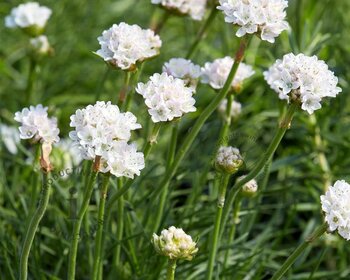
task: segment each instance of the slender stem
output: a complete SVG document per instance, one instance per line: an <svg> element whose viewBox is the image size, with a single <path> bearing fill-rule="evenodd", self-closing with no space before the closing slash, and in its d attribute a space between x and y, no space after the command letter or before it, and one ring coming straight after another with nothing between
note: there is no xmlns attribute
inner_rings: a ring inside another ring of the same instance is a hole
<svg viewBox="0 0 350 280"><path fill-rule="evenodd" d="M132 86L132 90L127 94L126 99L124 103L122 108L124 112L129 111L130 105L131 105L132 97L134 96L135 92L135 86ZM133 74L132 84L136 84L139 80L140 77L142 73L145 62L143 62L136 71L137 71L136 74Z"/></svg>
<svg viewBox="0 0 350 280"><path fill-rule="evenodd" d="M206 278L207 280L211 280L213 276L214 267L215 261L216 256L219 245L219 237L221 222L223 206L224 206L225 200L226 191L230 176L231 175L225 174L223 175L222 176L221 181L219 189L219 194L217 204L217 208L216 213L214 230L211 242L207 271Z"/></svg>
<svg viewBox="0 0 350 280"><path fill-rule="evenodd" d="M129 89L130 80L131 76L131 72L127 71L125 71L124 83L122 88L121 89L119 93L118 101L117 103L120 108L123 104L128 93Z"/></svg>
<svg viewBox="0 0 350 280"><path fill-rule="evenodd" d="M27 105L30 105L33 101L33 93L36 77L37 67L37 63L35 59L31 58L30 59L30 63L28 75L27 86L26 91L27 95L27 99L26 101Z"/></svg>
<svg viewBox="0 0 350 280"><path fill-rule="evenodd" d="M226 146L228 143L227 135L231 124L231 118L232 120L231 113L233 98L233 93L229 92L227 98L227 103L225 115L225 119L220 131L219 138L220 145Z"/></svg>
<svg viewBox="0 0 350 280"><path fill-rule="evenodd" d="M168 262L167 273L166 280L174 280L175 278L176 263L176 259L169 259Z"/></svg>
<svg viewBox="0 0 350 280"><path fill-rule="evenodd" d="M115 248L114 261L114 263L116 267L116 270L117 272L120 264L121 243L123 237L124 225L124 201L123 197L120 197L118 201L118 211L117 228L117 232L116 236L117 238L117 242L118 242ZM122 188L122 184L121 180L118 180L120 188Z"/></svg>
<svg viewBox="0 0 350 280"><path fill-rule="evenodd" d="M20 259L20 280L27 280L28 268L28 259L30 252L31 247L39 224L44 215L49 201L50 191L50 185L51 185L48 181L49 177L49 173L43 173L42 189L40 197L39 204L33 216L32 217L28 227L26 233L22 248Z"/></svg>
<svg viewBox="0 0 350 280"><path fill-rule="evenodd" d="M317 239L327 231L328 225L325 223L318 228L314 232L314 233L303 241L288 258L279 269L273 276L270 280L278 280L282 278L283 276L294 263L296 260L303 252L313 241Z"/></svg>
<svg viewBox="0 0 350 280"><path fill-rule="evenodd" d="M157 34L159 34L163 28L170 17L172 15L166 10L165 10L162 15L160 20L156 23L152 23L155 24L150 28Z"/></svg>
<svg viewBox="0 0 350 280"><path fill-rule="evenodd" d="M181 162L187 153L192 144L205 122L215 110L222 100L225 98L231 87L232 82L236 73L240 63L243 59L246 47L247 47L247 41L245 37L241 38L240 46L236 54L234 63L231 69L227 79L222 89L219 93L212 101L203 111L198 118L191 130L187 135L184 140L176 155L172 165L165 174L160 186L162 187L160 189L167 188L169 184L171 179L176 172Z"/></svg>
<svg viewBox="0 0 350 280"><path fill-rule="evenodd" d="M152 148L157 142L158 135L162 125L162 122L157 122L159 123L155 123L150 136L149 135L148 140L145 145L143 149L143 151L145 159L147 158Z"/></svg>
<svg viewBox="0 0 350 280"><path fill-rule="evenodd" d="M163 216L165 205L166 200L168 195L168 188L164 188L161 192L160 202L157 202L158 207L158 211L157 212L156 217L153 228L152 227L152 232L157 232L161 224L161 221ZM178 133L178 126L176 122L173 126L172 130L170 146L167 160L166 169L170 168L175 156L176 148Z"/></svg>
<svg viewBox="0 0 350 280"><path fill-rule="evenodd" d="M88 208L89 202L94 188L94 184L98 174L98 171L93 169L91 172L87 187L86 187L84 195L82 204L78 214L77 218L74 222L73 229L72 238L70 246L70 251L68 263L68 269L67 280L75 280L76 261L78 245L80 237L80 231L83 219L86 212Z"/></svg>
<svg viewBox="0 0 350 280"><path fill-rule="evenodd" d="M223 232L229 215L230 209L236 197L244 185L245 184L256 177L264 167L267 162L269 162L280 143L285 133L290 126L293 117L296 110L300 105L293 103L289 105L289 106L287 111L285 115L282 119L280 123L279 127L272 141L266 151L260 159L255 167L250 171L248 175L241 180L237 181L233 188L229 191L227 202L223 210L223 214L220 238Z"/></svg>
<svg viewBox="0 0 350 280"><path fill-rule="evenodd" d="M100 199L98 213L98 226L95 243L95 252L93 270L93 279L96 280L98 279L100 266L101 262L102 246L103 231L104 225L104 216L105 206L107 195L110 176L110 173L109 173L105 175L101 188L100 195Z"/></svg>
<svg viewBox="0 0 350 280"><path fill-rule="evenodd" d="M204 24L199 31L194 41L190 47L188 52L186 56L187 59L191 58L205 34L205 33L212 23L216 16L218 11L216 7L216 5L213 5L212 9L209 15Z"/></svg>

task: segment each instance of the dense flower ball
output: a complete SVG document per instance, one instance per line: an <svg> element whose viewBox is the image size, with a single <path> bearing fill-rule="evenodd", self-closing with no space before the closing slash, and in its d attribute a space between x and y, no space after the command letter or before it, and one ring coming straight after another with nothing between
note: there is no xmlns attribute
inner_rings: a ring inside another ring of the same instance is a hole
<svg viewBox="0 0 350 280"><path fill-rule="evenodd" d="M151 3L155 4L159 4L166 9L184 15L189 15L192 19L197 20L201 20L203 17L205 13L206 5L207 0L151 0Z"/></svg>
<svg viewBox="0 0 350 280"><path fill-rule="evenodd" d="M197 249L196 244L192 239L191 236L186 234L181 228L177 228L172 226L168 229L163 229L159 237L157 234L153 233L152 242L156 251L160 254L165 256L171 259L179 259L192 260L194 256L198 251L198 247Z"/></svg>
<svg viewBox="0 0 350 280"><path fill-rule="evenodd" d="M240 26L236 34L239 38L247 34L252 34L256 33L260 35L261 39L269 42L274 43L276 37L279 36L281 32L288 29L289 25L285 20L286 14L285 10L288 6L288 1L284 0L219 0L220 4L218 7L219 10L222 10L225 16L225 22Z"/></svg>
<svg viewBox="0 0 350 280"><path fill-rule="evenodd" d="M292 100L296 100L302 103L302 109L311 114L316 110L321 108L321 100L325 97L336 97L337 94L341 92L341 88L337 87L338 79L333 72L329 70L327 65L324 61L320 60L315 56L310 57L303 54L295 55L291 53L285 55L282 60L278 59L264 74L265 79L272 89L278 93L280 99Z"/></svg>
<svg viewBox="0 0 350 280"><path fill-rule="evenodd" d="M244 184L242 188L242 194L249 197L252 196L254 196L258 190L258 185L256 180L254 179L252 179ZM239 177L238 180L241 180L245 178L246 176L244 175Z"/></svg>
<svg viewBox="0 0 350 280"><path fill-rule="evenodd" d="M173 77L182 79L185 81L186 85L191 86L195 88L201 75L201 70L200 66L196 65L190 60L189 60L182 58L173 58L169 60L171 61L165 63L163 67L163 72L167 73L169 75L173 76Z"/></svg>
<svg viewBox="0 0 350 280"><path fill-rule="evenodd" d="M207 62L202 69L202 83L209 84L212 88L217 89L222 89L227 79L234 62L232 58L227 56L227 57L216 59L212 62ZM232 88L237 91L239 91L241 87L244 80L250 77L255 73L252 68L252 67L241 62L238 69L232 82Z"/></svg>
<svg viewBox="0 0 350 280"><path fill-rule="evenodd" d="M83 158L90 160L95 159L96 156L103 156L105 152L109 151L114 140L121 140L128 141L131 136L131 131L141 128L141 124L136 123L137 119L131 112L121 113L118 106L110 104L112 102L98 102L94 105L89 105L83 109L78 109L71 117L70 126L75 128L75 131L70 132L71 139L76 142L80 148Z"/></svg>
<svg viewBox="0 0 350 280"><path fill-rule="evenodd" d="M45 55L50 53L51 51L51 47L49 43L48 38L44 35L40 35L40 36L30 39L30 44L34 51L38 54Z"/></svg>
<svg viewBox="0 0 350 280"><path fill-rule="evenodd" d="M137 25L129 25L123 22L122 23L113 25L110 29L103 31L102 36L98 37L98 40L101 47L96 53L112 66L120 68L123 70L134 70L137 62L141 62L145 60L153 57L159 54L159 50L162 44L160 37L151 30L147 29L148 30L141 29L141 27Z"/></svg>
<svg viewBox="0 0 350 280"><path fill-rule="evenodd" d="M0 142L3 142L4 145L8 151L12 154L17 154L18 149L17 146L19 144L20 140L20 138L18 130L16 127L9 126L2 124L0 124L0 138L1 138Z"/></svg>
<svg viewBox="0 0 350 280"><path fill-rule="evenodd" d="M322 209L325 214L325 219L328 224L330 232L337 230L340 235L347 240L350 240L350 203L349 205L350 197L350 184L343 180L339 180L335 182L334 186L330 186L328 190L325 194L320 197L321 199Z"/></svg>
<svg viewBox="0 0 350 280"><path fill-rule="evenodd" d="M234 119L238 117L241 113L242 107L241 103L238 102L234 100L232 102L230 114L230 117ZM225 118L226 117L227 103L228 103L227 99L223 99L225 100L222 100L218 107L218 110L221 115Z"/></svg>
<svg viewBox="0 0 350 280"><path fill-rule="evenodd" d="M194 93L194 89L186 86L184 81L173 77L165 73L159 74L157 73L150 77L150 81L145 84L143 83L138 83L136 91L144 97L145 103L149 109L148 111L152 118L153 122L170 121L181 116L185 113L197 111L194 105L196 100L192 96Z"/></svg>
<svg viewBox="0 0 350 280"><path fill-rule="evenodd" d="M36 106L30 106L29 108L25 108L20 112L15 112L15 120L22 124L19 128L20 134L20 139L32 139L45 143L54 143L59 141L59 130L57 126L57 118L49 118L47 112L48 108L43 106L40 104Z"/></svg>
<svg viewBox="0 0 350 280"><path fill-rule="evenodd" d="M230 174L236 173L243 163L243 160L240 154L240 153L239 149L230 146L228 147L221 146L223 147L220 147L217 153L215 160L215 166L219 171L224 172Z"/></svg>
<svg viewBox="0 0 350 280"><path fill-rule="evenodd" d="M5 19L5 23L6 27L10 28L14 28L18 27L24 29L33 28L31 29L36 29L36 33L40 33L45 26L47 21L50 17L52 12L48 7L42 6L35 2L27 2L29 3L21 4L17 7L12 9L11 13Z"/></svg>

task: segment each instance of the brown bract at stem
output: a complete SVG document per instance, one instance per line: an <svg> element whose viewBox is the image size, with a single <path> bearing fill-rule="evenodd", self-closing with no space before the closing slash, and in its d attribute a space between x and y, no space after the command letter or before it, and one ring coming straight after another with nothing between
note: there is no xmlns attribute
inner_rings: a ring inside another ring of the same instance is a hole
<svg viewBox="0 0 350 280"><path fill-rule="evenodd" d="M51 153L52 149L52 143L43 142L41 146L41 150L40 165L43 172L48 173L51 171L52 171L53 167L50 162L50 158L49 157Z"/></svg>
<svg viewBox="0 0 350 280"><path fill-rule="evenodd" d="M235 57L235 61L240 62L242 62L243 58L244 58L244 54L248 43L247 39L243 39L241 42L241 43L237 52L236 53Z"/></svg>
<svg viewBox="0 0 350 280"><path fill-rule="evenodd" d="M93 167L93 171L95 172L99 172L100 168L101 160L101 156L96 156L94 162Z"/></svg>

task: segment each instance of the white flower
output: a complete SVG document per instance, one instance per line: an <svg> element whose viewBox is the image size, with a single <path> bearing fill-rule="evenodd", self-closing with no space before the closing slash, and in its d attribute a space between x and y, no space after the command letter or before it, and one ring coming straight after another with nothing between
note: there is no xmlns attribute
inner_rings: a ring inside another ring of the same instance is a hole
<svg viewBox="0 0 350 280"><path fill-rule="evenodd" d="M182 79L185 81L186 85L196 88L198 81L198 80L201 75L201 70L200 66L193 64L191 60L189 60L182 58L173 58L164 64L163 68L163 72L167 73L169 75L173 76L173 77Z"/></svg>
<svg viewBox="0 0 350 280"><path fill-rule="evenodd" d="M148 30L141 29L141 27L137 25L129 25L123 22L122 23L113 25L110 29L103 31L102 36L98 37L98 40L101 47L96 53L107 62L116 67L118 67L124 70L132 70L136 67L136 63L153 57L159 54L159 50L162 44L160 37L151 30L147 29Z"/></svg>
<svg viewBox="0 0 350 280"><path fill-rule="evenodd" d="M54 143L59 141L59 130L57 126L57 118L49 118L47 112L48 108L43 106L40 104L35 107L31 105L29 108L25 108L20 112L15 112L15 120L21 123L21 126L19 127L20 135L20 139L29 139L33 138L35 141L39 141L45 143Z"/></svg>
<svg viewBox="0 0 350 280"><path fill-rule="evenodd" d="M320 60L315 56L310 57L303 54L295 55L291 53L284 55L283 60L277 60L264 74L265 79L272 89L278 93L280 99L293 100L297 100L302 103L302 109L306 111L310 114L321 108L321 100L325 97L336 97L337 94L341 92L341 88L337 87L338 79L333 72L329 70L327 65L324 61Z"/></svg>
<svg viewBox="0 0 350 280"><path fill-rule="evenodd" d="M321 200L322 208L325 214L325 219L329 227L329 231L333 231L337 230L340 235L347 240L350 240L350 186L345 180L339 180L335 182L334 186L330 186L325 194L320 196Z"/></svg>
<svg viewBox="0 0 350 280"><path fill-rule="evenodd" d="M230 116L232 118L237 118L241 113L242 107L241 103L237 102L234 100L233 99L231 107ZM228 103L227 99L223 99L225 100L222 100L218 107L218 110L221 115L225 118L226 117L227 101Z"/></svg>
<svg viewBox="0 0 350 280"><path fill-rule="evenodd" d="M242 193L247 196L253 196L258 190L258 185L255 179L253 179L247 182L246 182L242 188ZM244 175L239 177L238 180L239 181L245 178L246 176Z"/></svg>
<svg viewBox="0 0 350 280"><path fill-rule="evenodd" d="M229 146L227 147L221 146L218 151L216 156L215 163L215 167L220 171L227 173L232 174L238 171L238 170L243 163L242 157L241 157L239 149Z"/></svg>
<svg viewBox="0 0 350 280"><path fill-rule="evenodd" d="M240 26L235 36L241 37L248 33L249 34L256 33L260 35L261 39L269 42L274 43L276 37L280 35L281 32L289 28L289 24L285 21L286 13L285 9L288 7L288 1L284 0L219 0L220 4L218 7L219 10L222 10L225 16L225 22Z"/></svg>
<svg viewBox="0 0 350 280"><path fill-rule="evenodd" d="M79 149L71 139L67 138L65 139L61 139L59 143L56 145L55 150L61 152L63 160L64 160L64 169L69 168L71 169L75 166L77 166L82 162L83 158L82 159L81 153Z"/></svg>
<svg viewBox="0 0 350 280"><path fill-rule="evenodd" d="M42 29L44 28L48 19L50 18L52 11L48 8L44 6L40 6L37 2L30 2L23 4L21 4L17 7L12 9L11 13L5 19L5 26L9 28L13 28L17 27L22 28L27 28L34 27Z"/></svg>
<svg viewBox="0 0 350 280"><path fill-rule="evenodd" d="M197 20L201 20L203 17L205 13L206 5L207 0L151 0L151 3L155 4L159 4L166 9L185 15L189 15L192 19Z"/></svg>
<svg viewBox="0 0 350 280"><path fill-rule="evenodd" d="M143 83L138 83L136 91L144 97L145 103L149 109L148 111L152 118L153 122L170 121L181 116L185 113L197 111L194 105L196 100L192 96L194 93L194 89L186 86L183 80L175 78L165 73L159 74L157 73L150 77L150 81L145 84Z"/></svg>
<svg viewBox="0 0 350 280"><path fill-rule="evenodd" d="M18 148L17 150L17 146L20 142L20 136L17 128L8 126L3 124L0 124L0 134L1 140L9 152L13 154L17 154Z"/></svg>
<svg viewBox="0 0 350 280"><path fill-rule="evenodd" d="M222 89L227 79L233 64L234 60L230 57L227 56L223 58L216 59L212 62L207 62L202 69L202 83L209 84L212 88L217 89ZM255 73L252 68L252 67L241 62L234 78L232 82L232 88L238 91L241 87L244 80L250 77Z"/></svg>
<svg viewBox="0 0 350 280"><path fill-rule="evenodd" d="M131 112L121 113L118 106L110 104L112 103L99 101L94 105L89 105L83 109L78 109L71 117L70 127L75 127L75 131L70 132L70 137L79 147L82 153L83 158L90 160L95 159L96 156L102 156L111 149L112 142L118 140L128 141L131 136L131 131L137 129L141 128L141 124L136 123L137 119Z"/></svg>
<svg viewBox="0 0 350 280"><path fill-rule="evenodd" d="M30 43L33 48L37 53L42 54L47 54L49 53L51 49L48 39L45 35L40 35L40 36L30 39Z"/></svg>
<svg viewBox="0 0 350 280"><path fill-rule="evenodd" d="M142 152L137 152L136 145L132 144L128 145L126 141L113 141L110 146L109 151L104 152L102 156L102 165L103 167L102 172L109 172L117 177L128 177L133 179L135 174L140 176L140 171L145 167L144 156Z"/></svg>
<svg viewBox="0 0 350 280"><path fill-rule="evenodd" d="M160 254L166 256L171 259L179 259L192 260L194 256L198 251L198 249L195 242L193 241L191 236L186 234L181 228L177 228L172 226L167 229L163 229L159 237L157 234L153 233L152 242L156 251Z"/></svg>

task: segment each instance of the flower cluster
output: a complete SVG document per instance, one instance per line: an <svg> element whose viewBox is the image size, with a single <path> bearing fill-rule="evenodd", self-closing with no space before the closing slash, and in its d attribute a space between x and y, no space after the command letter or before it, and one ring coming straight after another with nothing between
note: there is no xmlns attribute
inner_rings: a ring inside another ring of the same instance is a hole
<svg viewBox="0 0 350 280"><path fill-rule="evenodd" d="M165 256L171 259L179 259L192 260L194 256L198 251L198 247L197 249L196 244L192 239L191 236L186 234L181 228L177 228L172 226L167 229L163 229L159 237L157 234L153 233L152 242L156 251L160 254Z"/></svg>
<svg viewBox="0 0 350 280"><path fill-rule="evenodd" d="M274 43L276 37L283 31L288 29L289 25L285 20L286 14L285 10L288 6L288 1L284 0L220 0L220 5L218 9L223 11L225 18L225 22L240 26L236 34L239 38L247 34L252 34L256 33L260 35L261 39L269 42Z"/></svg>
<svg viewBox="0 0 350 280"><path fill-rule="evenodd" d="M6 27L10 28L14 28L18 27L24 29L32 29L32 32L37 34L42 32L45 26L47 21L50 17L52 12L48 7L42 6L35 2L29 2L24 4L21 4L17 7L13 8L10 14L5 19L5 23Z"/></svg>
<svg viewBox="0 0 350 280"><path fill-rule="evenodd" d="M145 84L143 83L138 83L136 91L144 97L145 103L149 109L148 111L152 118L153 122L170 121L181 116L185 113L197 111L194 105L196 100L192 96L194 93L194 89L186 86L184 81L170 76L166 73L159 74L157 73L150 77L150 81Z"/></svg>
<svg viewBox="0 0 350 280"><path fill-rule="evenodd" d="M167 73L169 75L174 76L172 77L183 79L187 85L192 87L195 88L201 75L201 70L200 66L196 65L190 60L189 60L182 58L173 58L164 64L163 68L163 72Z"/></svg>
<svg viewBox="0 0 350 280"><path fill-rule="evenodd" d="M232 102L230 114L230 117L234 119L238 117L241 113L242 107L241 103L238 102L234 100ZM225 100L222 100L218 107L218 110L221 115L225 118L226 116L227 103L228 103L227 99L223 99Z"/></svg>
<svg viewBox="0 0 350 280"><path fill-rule="evenodd" d="M139 175L140 170L144 168L144 157L142 153L136 151L135 146L127 143L130 139L132 130L141 128L141 125L137 123L136 117L131 112L121 113L118 107L110 102L97 102L94 106L90 105L83 109L79 109L71 117L71 121L70 126L75 128L75 131L70 132L70 137L78 146L84 159L92 160L97 157L101 157L101 172L109 172L118 177L123 176L133 178L134 174Z"/></svg>
<svg viewBox="0 0 350 280"><path fill-rule="evenodd" d="M242 190L243 195L250 197L250 196L254 196L258 190L258 185L256 180L254 179L251 180L247 182L243 185ZM244 175L239 177L238 180L241 180L245 178L246 176Z"/></svg>
<svg viewBox="0 0 350 280"><path fill-rule="evenodd" d="M347 240L350 240L350 207L349 203L350 199L350 184L343 180L339 180L335 182L334 186L330 186L328 190L325 194L320 197L321 199L322 209L325 214L325 219L329 227L329 231L333 231L337 230L340 235Z"/></svg>
<svg viewBox="0 0 350 280"><path fill-rule="evenodd" d="M160 37L151 30L147 29L148 30L141 29L141 27L137 25L129 25L123 22L122 23L113 25L110 29L103 31L102 36L97 38L101 48L96 53L108 63L115 67L121 68L123 70L134 70L137 62L141 62L145 60L153 57L159 54L159 50L162 44Z"/></svg>
<svg viewBox="0 0 350 280"><path fill-rule="evenodd" d="M35 141L39 141L43 143L57 143L59 140L59 130L57 126L57 118L49 118L47 112L48 108L43 106L40 104L35 107L31 105L29 108L25 108L20 112L15 112L15 120L22 124L19 128L20 134L20 139L34 139Z"/></svg>
<svg viewBox="0 0 350 280"><path fill-rule="evenodd" d="M302 103L302 109L311 114L316 110L321 108L321 100L325 97L334 97L342 91L337 85L338 81L333 72L329 70L327 65L324 61L320 60L315 56L310 57L303 54L295 55L291 53L284 55L283 60L277 60L274 65L269 68L269 70L264 72L264 76L270 87L278 93L280 99L295 100Z"/></svg>
<svg viewBox="0 0 350 280"><path fill-rule="evenodd" d="M207 62L202 69L202 83L209 84L212 88L217 89L222 89L227 79L234 62L234 60L230 57L227 56L223 58L216 59L212 62ZM244 80L250 77L255 73L252 68L252 67L241 62L234 78L232 82L232 87L235 91L239 91L241 87Z"/></svg>
<svg viewBox="0 0 350 280"><path fill-rule="evenodd" d="M230 146L228 147L221 146L223 147L220 147L217 153L215 161L215 167L220 171L230 174L236 173L243 163L243 160L240 154L240 153L239 149Z"/></svg>
<svg viewBox="0 0 350 280"><path fill-rule="evenodd" d="M151 3L155 4L159 4L166 9L184 15L189 15L192 19L197 20L201 20L203 17L205 13L206 5L207 0L151 0Z"/></svg>

